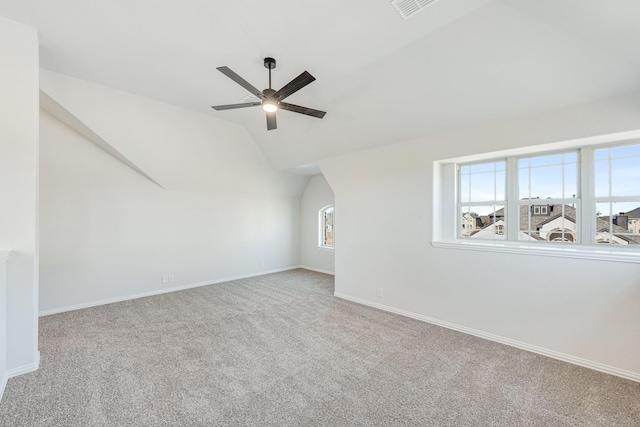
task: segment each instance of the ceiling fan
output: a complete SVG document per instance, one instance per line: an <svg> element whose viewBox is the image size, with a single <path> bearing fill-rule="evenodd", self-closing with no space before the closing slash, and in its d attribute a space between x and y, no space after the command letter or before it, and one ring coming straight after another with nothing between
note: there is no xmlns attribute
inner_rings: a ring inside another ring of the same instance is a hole
<svg viewBox="0 0 640 427"><path fill-rule="evenodd" d="M322 119L325 116L326 112L283 102L283 100L315 80L311 74L305 71L283 87L277 91L271 88L271 70L276 67L276 61L272 58L268 57L264 59L264 66L269 69L269 88L260 91L245 80L229 68L225 66L219 67L217 69L238 84L260 99L260 101L216 106L211 106L216 110L223 110L243 108L257 106L262 106L266 113L267 125L267 130L272 130L277 128L276 119L276 110L281 109Z"/></svg>

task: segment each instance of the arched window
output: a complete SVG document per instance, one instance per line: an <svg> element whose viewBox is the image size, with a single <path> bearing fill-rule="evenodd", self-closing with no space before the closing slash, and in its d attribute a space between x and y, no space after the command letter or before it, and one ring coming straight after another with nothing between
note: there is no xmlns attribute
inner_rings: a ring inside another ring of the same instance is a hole
<svg viewBox="0 0 640 427"><path fill-rule="evenodd" d="M553 242L575 242L575 236L573 231L569 229L562 229L556 228L550 231L549 231L546 237L547 240Z"/></svg>
<svg viewBox="0 0 640 427"><path fill-rule="evenodd" d="M330 205L323 208L319 211L319 246L321 247L334 248L334 207Z"/></svg>

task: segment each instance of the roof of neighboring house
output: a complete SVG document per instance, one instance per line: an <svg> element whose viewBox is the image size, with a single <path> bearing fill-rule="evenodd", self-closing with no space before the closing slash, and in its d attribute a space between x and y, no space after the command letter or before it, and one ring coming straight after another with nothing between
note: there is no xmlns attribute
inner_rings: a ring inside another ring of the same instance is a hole
<svg viewBox="0 0 640 427"><path fill-rule="evenodd" d="M640 236L632 235L626 235L622 233L629 233L628 229L621 227L615 224L611 224L612 226L612 231L616 237L626 241L633 244L640 244ZM609 232L609 217L598 217L597 219L596 232Z"/></svg>
<svg viewBox="0 0 640 427"><path fill-rule="evenodd" d="M520 205L519 229L524 233L537 240L545 240L535 233L545 225L563 216L563 204L554 204L549 206L549 215L528 215L530 205ZM615 224L611 224L611 230L616 237L633 244L640 244L640 236L627 235L628 230ZM483 230L494 222L491 219L501 220L504 216L504 208L497 210L494 214L482 216L483 224ZM596 232L609 232L609 217L597 217ZM576 224L576 208L570 205L564 204L564 218ZM637 208L627 213L630 218L635 217L640 218L640 208ZM529 226L529 219L531 223Z"/></svg>
<svg viewBox="0 0 640 427"><path fill-rule="evenodd" d="M629 218L640 218L640 207L639 207L625 213Z"/></svg>
<svg viewBox="0 0 640 427"><path fill-rule="evenodd" d="M556 204L552 205L549 205L549 215L531 215L530 218L527 214L529 209L529 205L521 205L520 207L519 226L521 230L525 230L538 231L543 225L552 221L562 216L562 204ZM569 205L564 205L565 218L566 218L576 223L576 212L575 208ZM531 226L529 226L529 217L531 220Z"/></svg>

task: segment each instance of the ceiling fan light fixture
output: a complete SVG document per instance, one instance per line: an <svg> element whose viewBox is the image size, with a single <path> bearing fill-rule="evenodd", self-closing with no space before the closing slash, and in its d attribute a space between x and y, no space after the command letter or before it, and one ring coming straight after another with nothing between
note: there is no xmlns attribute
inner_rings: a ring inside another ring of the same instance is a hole
<svg viewBox="0 0 640 427"><path fill-rule="evenodd" d="M262 107L264 111L269 112L275 112L278 110L277 103L272 99L265 99L262 104Z"/></svg>

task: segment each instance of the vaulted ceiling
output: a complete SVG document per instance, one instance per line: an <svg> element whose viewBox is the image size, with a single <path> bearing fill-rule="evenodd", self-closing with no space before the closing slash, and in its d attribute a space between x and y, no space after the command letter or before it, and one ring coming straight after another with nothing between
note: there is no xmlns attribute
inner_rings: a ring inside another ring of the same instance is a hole
<svg viewBox="0 0 640 427"><path fill-rule="evenodd" d="M244 125L275 168L305 171L319 159L484 123L530 115L640 90L640 27L636 23L640 8L638 0L614 0L607 2L591 0L441 0L404 21L387 0L292 0L202 1L112 0L100 3L82 0L0 0L0 15L39 29L41 67ZM264 112L257 108L215 112L209 106L240 102L248 93L215 69L226 65L260 89L268 87L267 72L262 63L264 56L276 57L278 65L273 74L273 87L279 88L306 69L318 79L286 100L329 112L323 120L283 111L278 113L278 130L266 131Z"/></svg>

